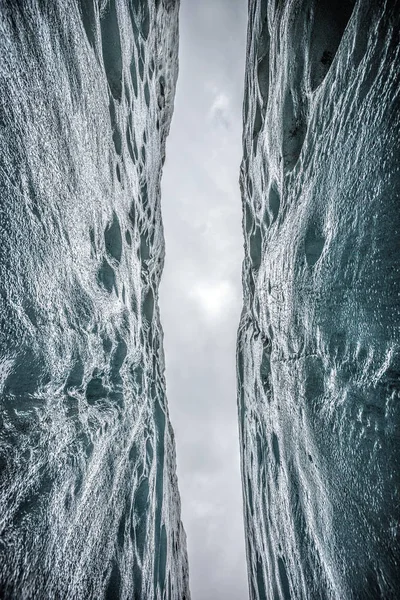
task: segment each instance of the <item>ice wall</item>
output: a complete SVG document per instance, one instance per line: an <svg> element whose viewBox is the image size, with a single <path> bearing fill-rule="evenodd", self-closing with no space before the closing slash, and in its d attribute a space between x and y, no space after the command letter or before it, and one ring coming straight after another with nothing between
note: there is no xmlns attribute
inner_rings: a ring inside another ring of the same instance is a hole
<svg viewBox="0 0 400 600"><path fill-rule="evenodd" d="M244 117L244 156L241 171L245 257L243 268L244 306L238 336L239 412L250 594L252 599L385 599L397 597L400 586L400 423L399 380L400 366L399 173L400 139L400 3L394 1L250 0Z"/></svg>
<svg viewBox="0 0 400 600"><path fill-rule="evenodd" d="M180 519L180 503L175 472L174 440L166 406L162 338L158 306L158 286L164 259L164 243L160 212L160 182L165 143L172 113L177 67L179 0L25 0L0 0L0 498L0 594L2 598L35 599L189 599L185 534Z"/></svg>

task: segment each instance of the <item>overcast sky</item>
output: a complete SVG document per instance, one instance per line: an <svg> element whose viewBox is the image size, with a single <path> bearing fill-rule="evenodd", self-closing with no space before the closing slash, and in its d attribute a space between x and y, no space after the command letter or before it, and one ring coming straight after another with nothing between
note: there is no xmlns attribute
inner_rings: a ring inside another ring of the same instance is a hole
<svg viewBox="0 0 400 600"><path fill-rule="evenodd" d="M247 11L247 0L181 0L180 21L180 67L174 115L168 142L162 189L162 205L167 255L160 291L161 318L165 334L164 346L166 359L167 392L172 423L176 434L178 473L182 504L182 516L188 539L192 600L244 600L248 598L242 507L236 398L235 345L242 300L241 283L241 264L243 253L241 222L241 204L238 180L241 157L242 109Z"/></svg>

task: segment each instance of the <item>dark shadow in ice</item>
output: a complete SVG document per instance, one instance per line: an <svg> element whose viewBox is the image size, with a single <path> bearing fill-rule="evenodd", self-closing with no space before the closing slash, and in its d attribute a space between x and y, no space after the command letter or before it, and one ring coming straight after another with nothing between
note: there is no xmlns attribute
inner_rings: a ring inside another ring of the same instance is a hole
<svg viewBox="0 0 400 600"><path fill-rule="evenodd" d="M253 214L251 209L248 203L246 201L245 206L245 230L247 235L249 235L252 229L254 221Z"/></svg>
<svg viewBox="0 0 400 600"><path fill-rule="evenodd" d="M116 114L116 109L114 101L110 95L109 107L110 121L113 134L112 133L113 141L116 153L120 156L122 155L122 137Z"/></svg>
<svg viewBox="0 0 400 600"><path fill-rule="evenodd" d="M90 227L89 232L90 241L91 245L91 252L92 256L95 256L96 254L96 249L95 232L93 228L94 227Z"/></svg>
<svg viewBox="0 0 400 600"><path fill-rule="evenodd" d="M101 17L101 28L102 44L103 60L106 74L109 86L114 99L120 102L122 97L122 81L123 71L120 32L116 7L116 0L109 0Z"/></svg>
<svg viewBox="0 0 400 600"><path fill-rule="evenodd" d="M264 109L264 113L265 111L268 98L269 88L269 52L259 61L257 68L257 73L258 85L261 97L263 101Z"/></svg>
<svg viewBox="0 0 400 600"><path fill-rule="evenodd" d="M248 506L251 516L254 516L254 511L253 496L252 489L250 483L250 479L248 476L247 481L248 485L247 489L248 501Z"/></svg>
<svg viewBox="0 0 400 600"><path fill-rule="evenodd" d="M260 600L267 600L266 586L265 584L263 570L262 566L263 562L260 556L258 554L257 559L257 596L253 596L258 598Z"/></svg>
<svg viewBox="0 0 400 600"><path fill-rule="evenodd" d="M286 171L291 171L297 162L300 155L307 131L307 125L305 116L300 108L295 109L292 91L288 89L283 106L283 129L282 148L284 167Z"/></svg>
<svg viewBox="0 0 400 600"><path fill-rule="evenodd" d="M135 202L133 201L130 208L129 214L129 218L132 225L135 230L136 226L136 209Z"/></svg>
<svg viewBox="0 0 400 600"><path fill-rule="evenodd" d="M99 270L97 276L98 282L110 293L111 293L116 283L114 270L105 257Z"/></svg>
<svg viewBox="0 0 400 600"><path fill-rule="evenodd" d="M52 489L53 479L48 472L48 468L41 466L38 470L38 477L34 487L27 485L26 489L23 495L18 507L13 516L13 523L15 527L27 520L38 518L49 499ZM0 595L1 598L11 598L11 595Z"/></svg>
<svg viewBox="0 0 400 600"><path fill-rule="evenodd" d="M75 387L79 387L82 385L84 373L84 365L82 359L79 357L77 357L71 370L66 382L66 388Z"/></svg>
<svg viewBox="0 0 400 600"><path fill-rule="evenodd" d="M114 128L113 133L113 141L116 153L120 156L122 155L122 137L118 125Z"/></svg>
<svg viewBox="0 0 400 600"><path fill-rule="evenodd" d="M141 55L139 57L138 63L140 80L143 82L144 76L144 61Z"/></svg>
<svg viewBox="0 0 400 600"><path fill-rule="evenodd" d="M260 106L258 102L257 103L254 122L253 129L253 137L257 137L262 128L263 122L262 114Z"/></svg>
<svg viewBox="0 0 400 600"><path fill-rule="evenodd" d="M93 373L92 378L87 385L86 390L86 398L89 404L95 404L99 401L104 400L107 396L107 390L103 384L103 379L96 369Z"/></svg>
<svg viewBox="0 0 400 600"><path fill-rule="evenodd" d="M128 150L129 153L132 161L133 162L135 163L135 157L133 148L132 143L132 137L129 123L128 122L126 129L126 138Z"/></svg>
<svg viewBox="0 0 400 600"><path fill-rule="evenodd" d="M120 184L121 182L121 173L119 163L116 163L116 175L119 182Z"/></svg>
<svg viewBox="0 0 400 600"><path fill-rule="evenodd" d="M158 101L158 106L161 111L165 106L165 79L163 75L161 75L158 80L158 93L157 97Z"/></svg>
<svg viewBox="0 0 400 600"><path fill-rule="evenodd" d="M275 221L278 215L280 207L280 196L278 192L274 186L273 185L270 189L269 196L269 208L272 214L272 223Z"/></svg>
<svg viewBox="0 0 400 600"><path fill-rule="evenodd" d="M147 515L149 500L149 482L147 478L143 478L137 489L135 496L134 503L135 519L130 522L136 522L136 526L132 532L132 536L135 540L137 549L141 560L143 560L146 548L147 534Z"/></svg>
<svg viewBox="0 0 400 600"><path fill-rule="evenodd" d="M5 398L11 394L19 398L18 403L15 404L15 408L18 410L28 409L33 403L33 398L29 396L35 393L40 386L45 384L48 379L43 370L43 366L39 357L35 351L31 348L27 348L19 354L13 367L4 384L3 394ZM35 406L37 403L38 398L35 398Z"/></svg>
<svg viewBox="0 0 400 600"><path fill-rule="evenodd" d="M305 252L307 264L310 266L314 266L320 257L322 253L325 244L325 240L324 236L320 232L315 224L310 224L305 239Z"/></svg>
<svg viewBox="0 0 400 600"><path fill-rule="evenodd" d="M152 321L154 312L154 295L153 291L151 287L150 286L145 296L143 304L143 314L149 323Z"/></svg>
<svg viewBox="0 0 400 600"><path fill-rule="evenodd" d="M150 257L150 252L151 248L149 239L146 232L145 232L141 234L140 241L140 256L142 261L147 261Z"/></svg>
<svg viewBox="0 0 400 600"><path fill-rule="evenodd" d="M260 267L262 259L262 240L261 231L260 227L256 226L255 230L250 236L249 248L250 252L250 258L254 269L258 270Z"/></svg>
<svg viewBox="0 0 400 600"><path fill-rule="evenodd" d="M310 86L313 91L319 86L326 76L332 63L337 51L345 29L350 18L355 4L355 0L337 0L333 2L330 0L318 0L315 4L313 23L311 37L309 62L310 68Z"/></svg>
<svg viewBox="0 0 400 600"><path fill-rule="evenodd" d="M275 460L277 465L280 465L280 454L278 438L275 432L273 432L272 435L272 447Z"/></svg>
<svg viewBox="0 0 400 600"><path fill-rule="evenodd" d="M260 377L262 385L264 391L267 396L268 400L270 399L271 387L271 362L270 360L271 344L269 340L265 341L263 350L261 363L260 368Z"/></svg>
<svg viewBox="0 0 400 600"><path fill-rule="evenodd" d="M263 109L264 115L268 99L269 87L269 57L270 37L268 27L268 20L265 16L258 44L257 77L259 90L263 103Z"/></svg>
<svg viewBox="0 0 400 600"><path fill-rule="evenodd" d="M150 30L150 3L142 0L131 0L129 5L134 33L137 37L138 28L144 40L147 40Z"/></svg>
<svg viewBox="0 0 400 600"><path fill-rule="evenodd" d="M109 580L107 586L105 594L105 600L115 600L120 598L121 578L120 570L119 569L117 559L113 559L113 566Z"/></svg>
<svg viewBox="0 0 400 600"><path fill-rule="evenodd" d="M156 589L160 574L160 538L163 498L164 491L163 478L163 473L165 458L165 434L166 418L165 413L159 401L156 397L156 390L154 385L152 389L152 394L154 398L154 421L157 428L158 438L159 442L157 456L156 479L156 488L155 493L157 506L154 531L154 541L156 552L154 568L154 589Z"/></svg>
<svg viewBox="0 0 400 600"><path fill-rule="evenodd" d="M148 81L147 80L144 86L144 95L147 108L149 108L150 104L150 93Z"/></svg>
<svg viewBox="0 0 400 600"><path fill-rule="evenodd" d="M365 598L370 598L374 600L385 600L390 597L387 594L386 585L384 579L382 582L382 576L376 570L372 565L365 575L365 588L358 591L355 596L355 600L362 600ZM383 584L381 588L381 584Z"/></svg>
<svg viewBox="0 0 400 600"><path fill-rule="evenodd" d="M325 392L325 375L322 361L320 357L314 356L308 356L305 365L304 373L305 397L307 406L312 407L311 401L314 401L323 396Z"/></svg>
<svg viewBox="0 0 400 600"><path fill-rule="evenodd" d="M146 442L146 461L147 459L148 468L150 468L153 461L154 452L152 443L150 438L148 438Z"/></svg>
<svg viewBox="0 0 400 600"><path fill-rule="evenodd" d="M126 512L123 512L121 516L120 522L118 527L117 538L117 545L120 550L123 550L125 541L126 525L127 517Z"/></svg>
<svg viewBox="0 0 400 600"><path fill-rule="evenodd" d="M135 59L135 55L133 53L130 66L130 70L133 89L135 96L136 98L138 94L138 89L137 68L137 64Z"/></svg>
<svg viewBox="0 0 400 600"><path fill-rule="evenodd" d="M112 347L112 340L105 334L102 341L103 349L105 354L108 355L111 353Z"/></svg>
<svg viewBox="0 0 400 600"><path fill-rule="evenodd" d="M290 587L287 572L284 561L281 557L278 557L278 567L281 586L281 590L283 595L284 600L291 600Z"/></svg>
<svg viewBox="0 0 400 600"><path fill-rule="evenodd" d="M89 42L93 49L95 49L96 43L96 21L95 4L93 0L81 0L78 4L81 12L82 22Z"/></svg>
<svg viewBox="0 0 400 600"><path fill-rule="evenodd" d="M113 214L113 219L111 225L108 225L104 233L105 245L107 253L112 257L119 263L121 259L122 253L122 239L120 226L118 218L115 212Z"/></svg>
<svg viewBox="0 0 400 600"><path fill-rule="evenodd" d="M164 589L165 585L166 570L167 560L167 538L165 525L163 523L161 530L160 542L159 551L159 576L158 580L161 589Z"/></svg>

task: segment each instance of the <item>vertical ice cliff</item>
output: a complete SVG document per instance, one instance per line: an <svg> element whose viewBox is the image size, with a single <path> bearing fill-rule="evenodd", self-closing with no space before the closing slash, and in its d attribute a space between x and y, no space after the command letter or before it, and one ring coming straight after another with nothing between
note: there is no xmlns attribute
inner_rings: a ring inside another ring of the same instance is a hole
<svg viewBox="0 0 400 600"><path fill-rule="evenodd" d="M400 589L400 278L399 257L400 209L400 3L395 1L352 0L250 0L244 119L244 155L241 172L245 233L244 305L238 338L239 411L250 593L252 600L395 599Z"/></svg>
<svg viewBox="0 0 400 600"><path fill-rule="evenodd" d="M188 569L175 470L174 441L166 406L162 338L157 299L165 249L160 212L160 181L166 137L170 123L177 70L179 0L25 0L0 0L0 531L0 594L2 598L37 599L188 599Z"/></svg>

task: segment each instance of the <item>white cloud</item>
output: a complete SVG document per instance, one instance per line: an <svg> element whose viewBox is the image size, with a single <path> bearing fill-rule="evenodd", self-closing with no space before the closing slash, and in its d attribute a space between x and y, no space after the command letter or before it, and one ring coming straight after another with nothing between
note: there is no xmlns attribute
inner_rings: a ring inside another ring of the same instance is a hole
<svg viewBox="0 0 400 600"><path fill-rule="evenodd" d="M216 112L220 110L227 111L230 107L230 100L227 94L223 92L219 92L216 96L212 105L209 112L209 116L212 117L215 113Z"/></svg>
<svg viewBox="0 0 400 600"><path fill-rule="evenodd" d="M219 91L221 92L216 92L216 95L212 104L208 112L208 120L214 123L222 124L226 129L230 129L231 119L231 104L229 96L225 92Z"/></svg>
<svg viewBox="0 0 400 600"><path fill-rule="evenodd" d="M222 313L228 309L235 300L236 291L230 282L225 280L213 283L207 282L196 283L190 291L190 296L194 299L209 318L214 319L220 317Z"/></svg>

